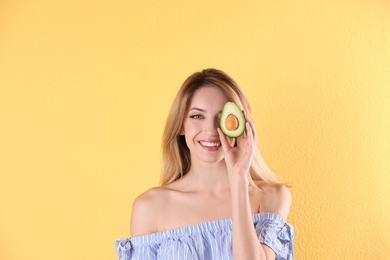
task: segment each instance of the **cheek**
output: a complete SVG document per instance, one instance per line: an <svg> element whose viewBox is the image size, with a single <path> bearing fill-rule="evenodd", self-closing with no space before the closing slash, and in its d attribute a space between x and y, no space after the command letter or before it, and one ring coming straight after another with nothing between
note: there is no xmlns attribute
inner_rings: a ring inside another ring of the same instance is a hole
<svg viewBox="0 0 390 260"><path fill-rule="evenodd" d="M184 123L183 128L183 132L187 134L191 134L192 132L192 134L197 132L199 127L197 124L191 121L188 121Z"/></svg>

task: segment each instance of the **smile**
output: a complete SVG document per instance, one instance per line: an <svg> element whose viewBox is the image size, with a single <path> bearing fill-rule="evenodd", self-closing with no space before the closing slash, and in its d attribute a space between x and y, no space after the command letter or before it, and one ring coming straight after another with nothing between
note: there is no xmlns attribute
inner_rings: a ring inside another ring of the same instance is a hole
<svg viewBox="0 0 390 260"><path fill-rule="evenodd" d="M200 143L202 146L209 147L218 147L222 144L219 142L206 142L200 141Z"/></svg>

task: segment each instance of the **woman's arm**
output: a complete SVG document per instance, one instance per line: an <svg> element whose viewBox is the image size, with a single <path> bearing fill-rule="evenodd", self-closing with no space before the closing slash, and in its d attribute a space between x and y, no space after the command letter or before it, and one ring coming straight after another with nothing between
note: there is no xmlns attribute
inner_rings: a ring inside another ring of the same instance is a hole
<svg viewBox="0 0 390 260"><path fill-rule="evenodd" d="M230 184L232 200L232 207L233 233L232 237L233 245L233 255L234 259L248 259L253 260L257 259L262 260L275 259L275 254L273 250L267 246L260 243L254 228L252 214L249 197L249 188L250 178L249 169L253 159L256 143L256 133L253 123L244 111L247 122L244 135L238 138L238 147L233 147L230 145L227 137L218 129L225 156L225 161L227 166ZM282 186L273 192L267 204L272 205L266 210L282 215L282 217L287 217L291 198L288 189Z"/></svg>
<svg viewBox="0 0 390 260"><path fill-rule="evenodd" d="M232 217L232 237L233 259L254 259L252 260L261 259L263 260L268 259L275 259L275 254L271 249L262 247L259 241L254 228L251 209L249 199L249 193L247 181L240 179L240 177L231 177L232 209L233 212Z"/></svg>
<svg viewBox="0 0 390 260"><path fill-rule="evenodd" d="M272 249L265 245L260 243L254 227L249 199L249 194L248 187L243 180L232 176L231 183L233 219L233 253L234 259L275 259L275 253ZM287 218L291 202L291 193L284 185L273 189L267 195L265 210L269 212L277 213L285 219Z"/></svg>

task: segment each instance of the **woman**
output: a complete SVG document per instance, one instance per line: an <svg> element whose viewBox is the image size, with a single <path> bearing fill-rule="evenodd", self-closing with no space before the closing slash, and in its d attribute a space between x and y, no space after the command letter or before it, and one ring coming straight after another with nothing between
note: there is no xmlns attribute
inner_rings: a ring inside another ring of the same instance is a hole
<svg viewBox="0 0 390 260"><path fill-rule="evenodd" d="M173 103L165 126L162 145L163 157L160 187L153 188L140 195L133 203L131 222L132 238L126 239L122 238L117 240L116 247L119 259L240 259L293 259L292 241L293 237L293 227L285 223L291 204L291 194L269 169L262 158L256 145L256 131L250 116L250 108L247 100L242 91L233 79L223 72L215 69L207 69L190 76L181 87ZM228 101L233 101L242 108L246 120L245 131L241 136L235 139L225 136L219 127L222 106Z"/></svg>

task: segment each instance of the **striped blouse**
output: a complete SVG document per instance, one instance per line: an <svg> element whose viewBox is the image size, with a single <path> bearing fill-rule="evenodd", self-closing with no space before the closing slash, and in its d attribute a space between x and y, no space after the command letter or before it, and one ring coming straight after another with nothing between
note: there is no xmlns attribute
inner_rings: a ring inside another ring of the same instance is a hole
<svg viewBox="0 0 390 260"><path fill-rule="evenodd" d="M217 260L226 259L233 259L232 252L232 219L223 219L214 221L206 222L183 227L176 228L146 235L129 238L121 238L116 241L116 250L119 260L144 259L153 260L157 259L162 260L206 260L213 259ZM285 222L281 216L274 213L258 213L253 215L254 227L260 242L270 247L276 254L276 260L286 259L293 260L293 227Z"/></svg>

